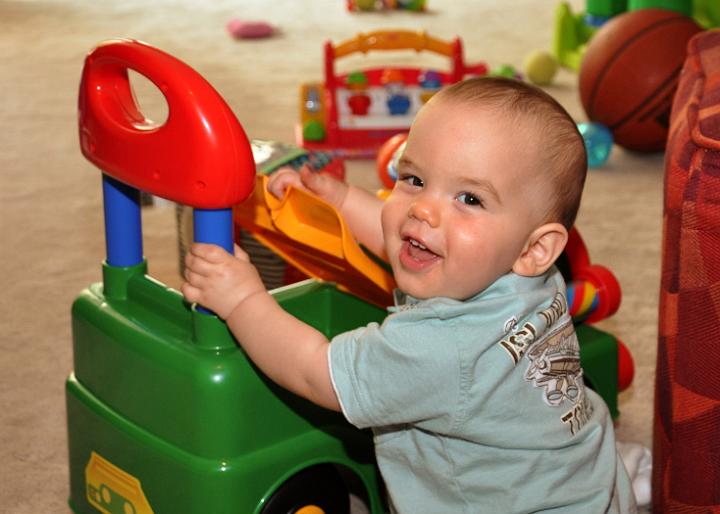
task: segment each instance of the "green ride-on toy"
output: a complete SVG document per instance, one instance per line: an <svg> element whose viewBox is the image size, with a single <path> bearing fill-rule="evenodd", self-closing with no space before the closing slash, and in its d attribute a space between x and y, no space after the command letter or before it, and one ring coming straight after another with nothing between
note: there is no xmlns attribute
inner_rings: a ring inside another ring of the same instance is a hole
<svg viewBox="0 0 720 514"><path fill-rule="evenodd" d="M83 154L102 171L107 255L102 267L102 281L83 290L72 306L74 368L66 384L70 479L69 505L75 514L300 514L349 513L351 493L374 514L386 512L382 482L374 459L371 433L351 426L341 415L316 406L274 385L252 364L218 316L186 302L180 293L151 278L141 246L140 190L194 208L194 240L214 243L233 250L233 208L251 195L256 173L248 139L229 107L204 79L182 62L146 44L129 40L112 40L99 44L86 58L79 94L80 143ZM328 336L386 317L386 310L328 280L310 279L271 291L282 307ZM594 385L616 413L618 340L586 323L578 324L582 361ZM151 80L163 94L170 108L166 122L159 126L144 117L135 102L127 72L132 69Z"/></svg>

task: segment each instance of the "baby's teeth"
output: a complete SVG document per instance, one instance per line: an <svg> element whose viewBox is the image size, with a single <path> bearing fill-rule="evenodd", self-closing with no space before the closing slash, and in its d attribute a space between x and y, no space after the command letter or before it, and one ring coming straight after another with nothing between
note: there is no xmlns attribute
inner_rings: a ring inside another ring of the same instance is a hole
<svg viewBox="0 0 720 514"><path fill-rule="evenodd" d="M424 250L428 249L423 245L417 241L413 239L411 239L410 242L412 245Z"/></svg>

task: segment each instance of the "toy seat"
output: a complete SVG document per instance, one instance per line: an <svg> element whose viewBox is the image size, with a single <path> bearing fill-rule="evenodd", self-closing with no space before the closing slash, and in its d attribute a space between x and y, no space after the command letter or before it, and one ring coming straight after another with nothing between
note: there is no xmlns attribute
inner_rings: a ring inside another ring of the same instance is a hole
<svg viewBox="0 0 720 514"><path fill-rule="evenodd" d="M720 309L718 293L720 285L720 111L720 31L709 31L696 35L688 44L688 52L673 105L666 155L662 268L659 314L659 334L655 393L653 487L653 508L654 512L713 513L720 512L720 351L715 332L720 324Z"/></svg>

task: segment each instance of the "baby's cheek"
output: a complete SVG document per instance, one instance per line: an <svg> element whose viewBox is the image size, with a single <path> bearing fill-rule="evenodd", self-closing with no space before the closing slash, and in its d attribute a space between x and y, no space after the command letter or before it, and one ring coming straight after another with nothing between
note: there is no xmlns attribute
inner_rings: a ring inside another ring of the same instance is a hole
<svg viewBox="0 0 720 514"><path fill-rule="evenodd" d="M389 199L383 205L381 212L381 223L383 235L386 241L390 231L389 223L392 216L391 216L390 212L393 206L389 204Z"/></svg>

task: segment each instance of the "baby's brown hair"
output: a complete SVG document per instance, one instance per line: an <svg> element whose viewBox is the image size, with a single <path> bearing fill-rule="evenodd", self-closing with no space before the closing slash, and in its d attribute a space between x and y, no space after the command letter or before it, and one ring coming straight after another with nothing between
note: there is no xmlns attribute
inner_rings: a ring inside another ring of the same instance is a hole
<svg viewBox="0 0 720 514"><path fill-rule="evenodd" d="M510 117L509 121L529 124L528 128L538 135L539 143L545 151L544 162L538 164L551 172L548 177L552 181L556 196L551 199L545 221L561 222L569 231L574 223L579 207L587 171L587 157L583 139L574 121L560 103L540 88L517 80L499 77L479 77L465 80L445 88L434 97L432 101L458 101L502 110Z"/></svg>

